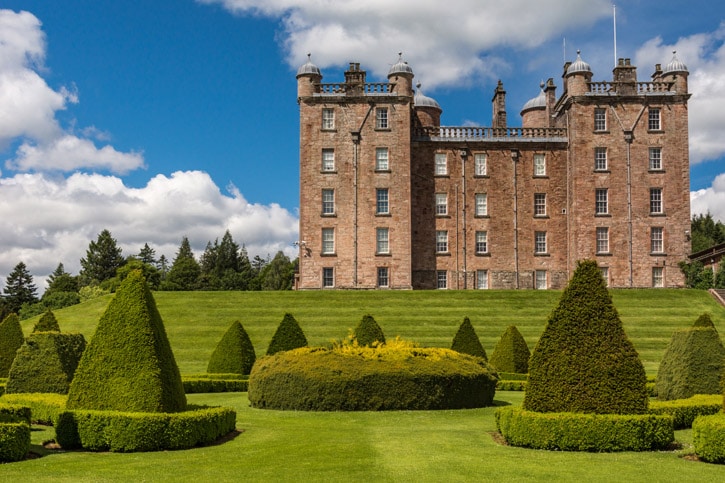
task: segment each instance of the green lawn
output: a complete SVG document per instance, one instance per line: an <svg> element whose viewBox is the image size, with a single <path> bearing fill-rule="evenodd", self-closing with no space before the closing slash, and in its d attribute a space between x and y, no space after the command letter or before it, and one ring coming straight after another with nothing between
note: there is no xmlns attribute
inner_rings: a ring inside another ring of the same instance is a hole
<svg viewBox="0 0 725 483"><path fill-rule="evenodd" d="M191 450L129 454L47 451L39 444L54 437L52 428L37 427L33 434L33 450L43 457L0 466L0 481L195 481L509 481L722 481L725 477L725 467L691 461L691 431L677 431L676 436L683 448L664 452L602 454L536 451L498 445L494 440L494 408L451 411L328 413L289 412L250 409L246 393L188 395L190 403L230 406L237 410L237 426L243 433L223 444ZM234 320L241 320L261 356L285 312L294 314L312 344L323 344L346 336L366 312L374 316L389 338L399 335L427 346L449 346L464 315L469 317L489 353L508 324L516 324L532 349L561 293L552 291L482 291L372 292L227 292L155 293L155 298L182 373L203 372L214 346ZM612 293L626 330L637 347L649 374L654 374L673 330L691 325L701 312L710 312L719 331L725 330L725 312L706 292L686 290L619 290ZM89 339L110 298L106 297L56 312L62 331L82 331ZM520 404L523 394L519 392L497 392L496 404ZM29 333L36 319L22 322L25 333Z"/></svg>

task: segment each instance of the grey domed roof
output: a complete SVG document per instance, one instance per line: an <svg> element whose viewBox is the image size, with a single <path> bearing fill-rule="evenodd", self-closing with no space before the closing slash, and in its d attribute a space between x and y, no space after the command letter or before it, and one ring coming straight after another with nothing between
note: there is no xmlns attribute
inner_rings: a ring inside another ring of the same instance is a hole
<svg viewBox="0 0 725 483"><path fill-rule="evenodd" d="M407 62L403 61L402 56L402 52L399 52L399 58L397 62L392 65L388 73L388 77L397 74L408 74L413 75L413 69L409 66Z"/></svg>
<svg viewBox="0 0 725 483"><path fill-rule="evenodd" d="M531 109L540 108L546 108L546 96L543 89L544 85L543 82L540 86L541 88L540 92L538 96L527 101L524 105L521 112L523 112Z"/></svg>
<svg viewBox="0 0 725 483"><path fill-rule="evenodd" d="M297 71L297 76L303 75L307 75L312 74L321 76L321 71L316 65L311 62L311 54L308 54L308 58L307 62L299 67Z"/></svg>
<svg viewBox="0 0 725 483"><path fill-rule="evenodd" d="M580 53L580 51L577 51L577 59L571 64L568 66L566 74L570 74L582 72L592 72L589 64L582 60Z"/></svg>
<svg viewBox="0 0 725 483"><path fill-rule="evenodd" d="M664 74L679 72L688 72L686 65L679 60L676 55L676 51L673 51L673 55L672 59L665 67L663 71Z"/></svg>
<svg viewBox="0 0 725 483"><path fill-rule="evenodd" d="M420 89L421 84L419 83L416 85L417 89L416 93L414 97L414 103L415 107L431 107L442 111L441 107L434 99L427 96L423 95Z"/></svg>

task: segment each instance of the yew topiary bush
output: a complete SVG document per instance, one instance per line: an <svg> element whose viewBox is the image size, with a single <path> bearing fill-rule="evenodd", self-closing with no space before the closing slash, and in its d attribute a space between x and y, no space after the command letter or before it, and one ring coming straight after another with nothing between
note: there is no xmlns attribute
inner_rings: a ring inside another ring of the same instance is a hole
<svg viewBox="0 0 725 483"><path fill-rule="evenodd" d="M18 316L14 313L7 316L0 324L0 378L7 378L12 364L16 356L17 351L22 345L24 341L24 337Z"/></svg>
<svg viewBox="0 0 725 483"><path fill-rule="evenodd" d="M453 350L461 353L483 358L485 360L487 360L487 355L468 317L465 317L454 337L451 348Z"/></svg>
<svg viewBox="0 0 725 483"><path fill-rule="evenodd" d="M256 360L256 354L252 343L247 333L239 321L235 321L230 327L217 345L210 359L207 369L207 373L218 374L233 374L248 375L251 371L252 367Z"/></svg>
<svg viewBox="0 0 725 483"><path fill-rule="evenodd" d="M531 353L525 340L515 325L510 325L502 335L494 350L489 362L500 372L505 372L523 374L528 373L528 366Z"/></svg>
<svg viewBox="0 0 725 483"><path fill-rule="evenodd" d="M595 261L580 261L557 306L553 311L529 361L529 377L523 404L524 410L542 412L576 412L610 414L642 414L647 411L648 401L645 370L633 345L626 335L598 267Z"/></svg>
<svg viewBox="0 0 725 483"><path fill-rule="evenodd" d="M354 331L353 338L357 341L358 345L363 346L372 347L376 342L379 344L385 344L386 340L382 329L371 315L365 315Z"/></svg>
<svg viewBox="0 0 725 483"><path fill-rule="evenodd" d="M272 338L267 350L267 355L272 355L278 352L287 351L298 348L307 346L308 344L306 337L295 318L291 314L286 313Z"/></svg>
<svg viewBox="0 0 725 483"><path fill-rule="evenodd" d="M55 316L51 310L47 310L40 318L34 327L31 333L42 332L60 332L60 328Z"/></svg>
<svg viewBox="0 0 725 483"><path fill-rule="evenodd" d="M725 365L725 349L715 328L708 314L702 314L691 328L676 331L673 335L661 361L655 385L658 399L663 400L685 399L698 394L721 394L721 379Z"/></svg>
<svg viewBox="0 0 725 483"><path fill-rule="evenodd" d="M107 410L141 412L172 412L183 411L187 405L180 374L155 302L140 271L134 271L122 282L101 318L94 335L84 352L69 390L67 409Z"/></svg>

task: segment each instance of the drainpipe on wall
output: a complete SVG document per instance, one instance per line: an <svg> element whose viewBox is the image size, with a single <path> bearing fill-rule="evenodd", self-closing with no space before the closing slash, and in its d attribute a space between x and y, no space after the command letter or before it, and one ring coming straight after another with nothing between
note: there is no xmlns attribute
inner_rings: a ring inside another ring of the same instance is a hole
<svg viewBox="0 0 725 483"><path fill-rule="evenodd" d="M515 288L519 290L519 267L518 244L518 215L517 170L517 162L519 158L519 151L515 149L511 149L511 154L513 170L513 201L514 205L513 209L514 213L514 227L513 225L514 233L514 258L515 280Z"/></svg>
<svg viewBox="0 0 725 483"><path fill-rule="evenodd" d="M460 152L462 169L461 168L462 186L462 201L463 205L462 210L463 246L463 275L464 279L463 284L463 288L467 290L467 233L466 208L467 204L466 199L466 165L467 151L463 148ZM458 202L458 196L457 198L457 204Z"/></svg>
<svg viewBox="0 0 725 483"><path fill-rule="evenodd" d="M627 213L628 223L628 253L629 275L629 288L633 287L633 230L632 207L632 194L631 171L631 145L633 141L633 132L624 130L624 137L626 144L627 183L627 203L628 209Z"/></svg>

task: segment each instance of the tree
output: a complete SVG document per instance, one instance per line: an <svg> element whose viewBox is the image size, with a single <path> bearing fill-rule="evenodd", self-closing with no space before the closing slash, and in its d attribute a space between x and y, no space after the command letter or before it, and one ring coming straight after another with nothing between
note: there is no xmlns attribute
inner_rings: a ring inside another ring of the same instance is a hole
<svg viewBox="0 0 725 483"><path fill-rule="evenodd" d="M60 328L55 316L51 310L47 310L40 318L33 328L32 333L41 332L60 332Z"/></svg>
<svg viewBox="0 0 725 483"><path fill-rule="evenodd" d="M278 251L274 258L262 268L259 276L262 290L291 290L294 282L294 267L289 258L282 251Z"/></svg>
<svg viewBox="0 0 725 483"><path fill-rule="evenodd" d="M48 285L43 297L50 292L73 292L77 293L79 290L78 279L65 271L63 263L59 263L57 267L47 280Z"/></svg>
<svg viewBox="0 0 725 483"><path fill-rule="evenodd" d="M159 288L161 281L160 275L155 265L147 263L135 257L129 257L125 264L117 270L116 280L115 285L120 284L133 270L140 270L147 282L151 290L156 290Z"/></svg>
<svg viewBox="0 0 725 483"><path fill-rule="evenodd" d="M150 247L146 242L139 252L138 256L136 257L144 263L152 266L156 266L157 262L155 258L155 250Z"/></svg>
<svg viewBox="0 0 725 483"><path fill-rule="evenodd" d="M487 355L468 317L464 317L463 321L454 337L452 344L451 349L458 352L482 358L487 361Z"/></svg>
<svg viewBox="0 0 725 483"><path fill-rule="evenodd" d="M371 315L365 315L357 326L354 331L353 336L360 346L364 346L371 347L377 343L380 344L385 344L386 340L383 331L379 325Z"/></svg>
<svg viewBox="0 0 725 483"><path fill-rule="evenodd" d="M24 262L19 262L8 276L6 281L6 285L3 290L5 300L10 311L18 314L24 304L34 304L37 300L37 289L33 282L33 277L29 272Z"/></svg>
<svg viewBox="0 0 725 483"><path fill-rule="evenodd" d="M308 344L306 337L293 315L286 313L282 321L278 327L268 347L266 355L272 355L278 352L291 350L302 347L306 347Z"/></svg>
<svg viewBox="0 0 725 483"><path fill-rule="evenodd" d="M256 360L255 350L247 333L239 321L235 321L222 338L213 352L207 367L207 373L228 373L246 375L250 374L252 367Z"/></svg>
<svg viewBox="0 0 725 483"><path fill-rule="evenodd" d="M0 378L6 378L18 350L22 345L24 341L24 335L19 321L19 317L15 314L11 313L0 322Z"/></svg>
<svg viewBox="0 0 725 483"><path fill-rule="evenodd" d="M503 334L494 349L494 351L489 361L498 371L524 374L528 373L528 363L530 356L530 351L525 340L514 324L510 325Z"/></svg>
<svg viewBox="0 0 725 483"><path fill-rule="evenodd" d="M725 225L720 221L715 221L708 211L705 215L701 214L694 215L691 220L691 241L692 253L696 253L711 247L725 242Z"/></svg>
<svg viewBox="0 0 725 483"><path fill-rule="evenodd" d="M89 285L93 283L100 283L115 277L117 269L125 263L121 248L117 246L117 242L108 230L104 229L98 236L97 241L91 241L86 252L86 257L80 260L81 268L80 275L83 280L83 285Z"/></svg>
<svg viewBox="0 0 725 483"><path fill-rule="evenodd" d="M201 270L199 263L195 260L188 238L184 236L178 251L170 269L162 286L162 290L172 290L185 291L194 290L197 288Z"/></svg>

